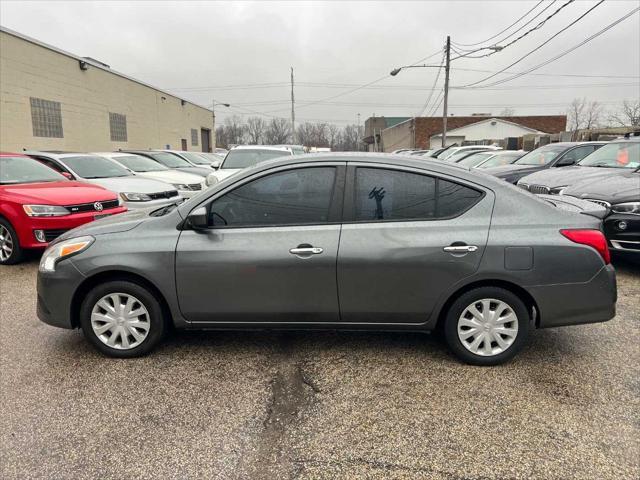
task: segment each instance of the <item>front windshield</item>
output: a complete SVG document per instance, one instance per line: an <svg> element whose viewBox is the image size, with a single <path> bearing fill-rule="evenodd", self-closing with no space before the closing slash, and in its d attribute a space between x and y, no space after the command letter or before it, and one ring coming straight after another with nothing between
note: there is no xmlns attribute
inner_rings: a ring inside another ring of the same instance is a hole
<svg viewBox="0 0 640 480"><path fill-rule="evenodd" d="M221 167L223 169L240 169L252 166L264 161L284 156L292 155L289 151L281 150L283 151L262 149L239 149L235 150L231 150L227 155Z"/></svg>
<svg viewBox="0 0 640 480"><path fill-rule="evenodd" d="M551 162L567 149L567 146L553 145L546 145L530 152L526 154L514 163L518 165L530 165L534 166L545 165Z"/></svg>
<svg viewBox="0 0 640 480"><path fill-rule="evenodd" d="M86 155L88 156L68 157L63 157L60 161L76 173L79 177L89 179L106 178L132 176L133 175L124 168L116 163L103 157Z"/></svg>
<svg viewBox="0 0 640 480"><path fill-rule="evenodd" d="M442 160L459 150L459 148L451 147L453 148L447 148L441 152L436 156L436 158Z"/></svg>
<svg viewBox="0 0 640 480"><path fill-rule="evenodd" d="M473 167L485 161L491 157L495 155L495 153L489 153L483 152L481 153L476 153L464 158L458 162L459 165L463 165L469 167Z"/></svg>
<svg viewBox="0 0 640 480"><path fill-rule="evenodd" d="M135 155L129 155L125 156L118 156L113 159L133 171L142 173L143 172L166 171L168 168L157 162L146 157Z"/></svg>
<svg viewBox="0 0 640 480"><path fill-rule="evenodd" d="M461 150L453 154L446 158L447 161L454 163L456 163L461 159L473 154L474 152L481 151L485 151L482 149L477 149L479 150L471 149L464 149L466 150Z"/></svg>
<svg viewBox="0 0 640 480"><path fill-rule="evenodd" d="M188 152L181 152L180 155L184 157L192 163L197 165L201 165L208 166L212 163L200 155L196 153Z"/></svg>
<svg viewBox="0 0 640 480"><path fill-rule="evenodd" d="M33 159L24 157L0 157L0 184L18 184L44 182L67 181L67 179L52 169Z"/></svg>
<svg viewBox="0 0 640 480"><path fill-rule="evenodd" d="M631 142L627 143L611 143L603 146L592 153L579 162L580 166L616 168L635 169L640 167L640 142Z"/></svg>
<svg viewBox="0 0 640 480"><path fill-rule="evenodd" d="M176 168L191 167L191 164L185 160L173 154L164 152L154 152L149 154L153 159L159 162L165 166L169 168Z"/></svg>
<svg viewBox="0 0 640 480"><path fill-rule="evenodd" d="M478 164L478 168L488 168L506 165L513 163L513 162L524 155L520 152L514 152L512 153L507 153L497 154L487 160L483 164Z"/></svg>

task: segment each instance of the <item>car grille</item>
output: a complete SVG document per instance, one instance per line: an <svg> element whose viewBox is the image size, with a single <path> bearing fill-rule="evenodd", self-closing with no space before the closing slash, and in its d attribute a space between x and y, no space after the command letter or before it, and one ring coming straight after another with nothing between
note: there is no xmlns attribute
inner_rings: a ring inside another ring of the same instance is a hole
<svg viewBox="0 0 640 480"><path fill-rule="evenodd" d="M64 233L69 230L44 230L45 241L47 242L51 242Z"/></svg>
<svg viewBox="0 0 640 480"><path fill-rule="evenodd" d="M588 199L583 199L597 204L598 204L606 208L610 208L611 206L612 205L608 202L600 200L595 199L591 199L587 198Z"/></svg>
<svg viewBox="0 0 640 480"><path fill-rule="evenodd" d="M65 206L71 213L75 213L96 211L100 211L117 207L119 203L118 200L106 200L108 201L103 201L84 204ZM96 209L96 204L102 204L102 209Z"/></svg>
<svg viewBox="0 0 640 480"><path fill-rule="evenodd" d="M546 186L538 185L530 185L528 190L532 193L537 194L549 194L550 192L550 188Z"/></svg>
<svg viewBox="0 0 640 480"><path fill-rule="evenodd" d="M153 200L164 199L168 199L173 197L178 196L178 192L175 190L171 191L168 191L156 193L148 194L149 197Z"/></svg>

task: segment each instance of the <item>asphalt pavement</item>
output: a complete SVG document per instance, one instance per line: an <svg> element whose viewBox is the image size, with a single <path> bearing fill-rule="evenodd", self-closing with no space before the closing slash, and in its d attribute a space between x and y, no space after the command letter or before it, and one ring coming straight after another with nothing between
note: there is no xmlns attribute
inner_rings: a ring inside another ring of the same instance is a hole
<svg viewBox="0 0 640 480"><path fill-rule="evenodd" d="M534 331L525 350L508 365L484 368L459 363L436 337L406 333L325 332L319 333L221 332L177 333L149 357L131 360L108 359L92 349L79 331L60 330L41 323L35 314L36 259L25 264L0 268L0 476L4 479L42 478L73 479L211 478L215 479L362 478L489 479L520 478L559 479L635 479L640 478L640 267L624 262L617 263L619 288L618 315L608 323Z"/></svg>

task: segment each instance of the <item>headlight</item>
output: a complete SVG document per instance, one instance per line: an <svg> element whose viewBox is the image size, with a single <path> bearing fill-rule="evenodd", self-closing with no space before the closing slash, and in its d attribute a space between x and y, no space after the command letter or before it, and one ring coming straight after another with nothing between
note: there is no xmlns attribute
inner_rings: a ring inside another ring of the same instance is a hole
<svg viewBox="0 0 640 480"><path fill-rule="evenodd" d="M564 192L562 191L568 186L564 185L566 186L562 186L550 188L550 192L548 192L552 195L560 195Z"/></svg>
<svg viewBox="0 0 640 480"><path fill-rule="evenodd" d="M39 270L42 272L53 272L57 263L63 259L79 253L87 249L94 241L94 237L88 236L84 236L62 241L51 246L46 249L40 261Z"/></svg>
<svg viewBox="0 0 640 480"><path fill-rule="evenodd" d="M209 174L206 178L206 185L209 186L215 185L219 181L216 175L212 173L213 174Z"/></svg>
<svg viewBox="0 0 640 480"><path fill-rule="evenodd" d="M23 209L28 216L33 217L43 217L62 216L70 214L69 210L61 206L45 205L23 205Z"/></svg>
<svg viewBox="0 0 640 480"><path fill-rule="evenodd" d="M141 202L150 201L151 199L148 194L140 193L128 193L122 192L120 194L123 200L126 201L137 202Z"/></svg>
<svg viewBox="0 0 640 480"><path fill-rule="evenodd" d="M623 203L611 205L611 211L616 213L620 213L640 215L640 202L627 202Z"/></svg>
<svg viewBox="0 0 640 480"><path fill-rule="evenodd" d="M184 190L189 190L187 185L185 184L172 184L177 190L186 191Z"/></svg>

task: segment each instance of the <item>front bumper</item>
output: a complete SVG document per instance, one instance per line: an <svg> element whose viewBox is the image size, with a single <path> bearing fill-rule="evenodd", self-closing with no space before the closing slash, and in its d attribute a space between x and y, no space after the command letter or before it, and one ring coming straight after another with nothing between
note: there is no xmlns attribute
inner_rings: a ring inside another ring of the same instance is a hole
<svg viewBox="0 0 640 480"><path fill-rule="evenodd" d="M640 216L632 214L610 214L604 221L604 232L609 242L609 245L612 251L629 252L640 254Z"/></svg>
<svg viewBox="0 0 640 480"><path fill-rule="evenodd" d="M72 303L74 294L86 277L76 268L70 258L57 263L55 272L48 272L46 273L38 272L37 281L37 315L40 320L45 323L57 327L70 329L75 327L72 323Z"/></svg>
<svg viewBox="0 0 640 480"><path fill-rule="evenodd" d="M615 269L611 264L605 266L593 277L588 281L584 283L558 284L538 286L527 288L536 301L539 309L539 326L543 328L590 323L604 322L614 317L616 312L617 291Z"/></svg>

